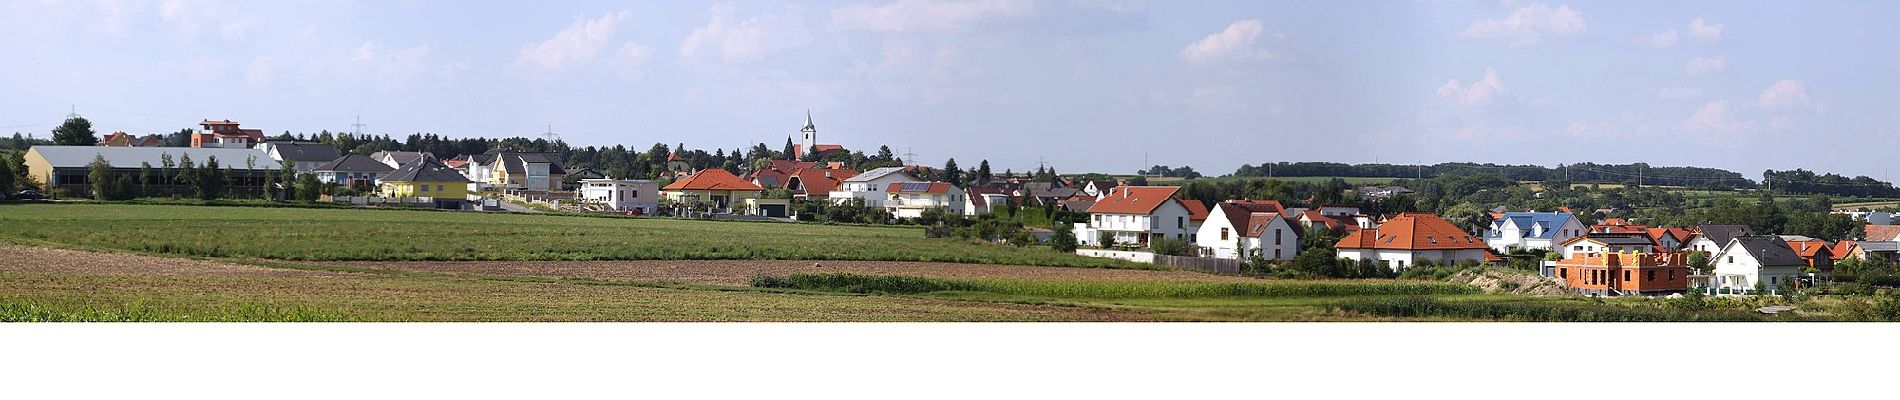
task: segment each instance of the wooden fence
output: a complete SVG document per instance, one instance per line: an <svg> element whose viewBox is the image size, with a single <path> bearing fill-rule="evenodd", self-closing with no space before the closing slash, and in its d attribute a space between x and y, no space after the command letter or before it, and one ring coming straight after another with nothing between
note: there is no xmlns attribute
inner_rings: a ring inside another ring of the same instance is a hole
<svg viewBox="0 0 1900 400"><path fill-rule="evenodd" d="M1243 264L1242 260L1198 257L1188 257L1161 255L1153 255L1155 264L1200 270L1217 274L1238 275Z"/></svg>

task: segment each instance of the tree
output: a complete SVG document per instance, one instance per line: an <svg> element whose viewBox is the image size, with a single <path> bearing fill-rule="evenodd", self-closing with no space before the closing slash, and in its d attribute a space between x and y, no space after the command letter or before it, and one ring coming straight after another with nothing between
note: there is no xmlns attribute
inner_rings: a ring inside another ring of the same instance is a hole
<svg viewBox="0 0 1900 400"><path fill-rule="evenodd" d="M946 163L943 170L941 180L955 185L961 186L962 172L957 165L954 158L950 158Z"/></svg>
<svg viewBox="0 0 1900 400"><path fill-rule="evenodd" d="M115 177L109 162L100 155L95 155L95 159L89 164L89 171L88 180L92 189L92 197L96 200L105 201L126 200L130 198L130 178Z"/></svg>
<svg viewBox="0 0 1900 400"><path fill-rule="evenodd" d="M976 171L975 182L980 185L983 184L988 184L992 177L992 170L986 158L980 161L979 166Z"/></svg>
<svg viewBox="0 0 1900 400"><path fill-rule="evenodd" d="M0 195L13 192L16 184L13 164L11 155L6 152L0 152Z"/></svg>
<svg viewBox="0 0 1900 400"><path fill-rule="evenodd" d="M1057 223L1054 228L1054 233L1050 243L1052 249L1060 252L1071 253L1075 251L1077 247L1077 239L1073 231L1072 225L1067 223Z"/></svg>
<svg viewBox="0 0 1900 400"><path fill-rule="evenodd" d="M319 199L323 188L322 183L316 179L315 174L306 173L297 178L296 199L305 202L313 202Z"/></svg>
<svg viewBox="0 0 1900 400"><path fill-rule="evenodd" d="M1687 258L1688 267L1689 266L1699 272L1706 272L1706 270L1710 264L1709 256L1703 252L1697 251L1691 253Z"/></svg>
<svg viewBox="0 0 1900 400"><path fill-rule="evenodd" d="M1116 245L1116 236L1113 232L1104 230L1098 233L1098 242L1101 248L1109 248Z"/></svg>
<svg viewBox="0 0 1900 400"><path fill-rule="evenodd" d="M789 160L799 160L801 155L798 154L794 146L792 139L788 136L781 152L781 158Z"/></svg>
<svg viewBox="0 0 1900 400"><path fill-rule="evenodd" d="M58 127L52 131L54 142L59 145L86 146L93 146L98 144L98 138L89 121L82 117L75 116L67 119Z"/></svg>
<svg viewBox="0 0 1900 400"><path fill-rule="evenodd" d="M220 167L216 156L209 157L204 165L200 166L197 172L193 174L192 185L198 197L203 200L216 200L224 197L227 186L227 172Z"/></svg>
<svg viewBox="0 0 1900 400"><path fill-rule="evenodd" d="M149 187L152 183L153 177L152 165L148 162L141 162L141 166L138 179L139 185L139 196L150 196L151 194Z"/></svg>

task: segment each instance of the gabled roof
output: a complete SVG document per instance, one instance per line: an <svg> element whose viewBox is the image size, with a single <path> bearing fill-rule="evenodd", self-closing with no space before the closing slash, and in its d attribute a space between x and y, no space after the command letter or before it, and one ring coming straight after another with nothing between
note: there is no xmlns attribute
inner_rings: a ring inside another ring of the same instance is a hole
<svg viewBox="0 0 1900 400"><path fill-rule="evenodd" d="M1427 213L1404 213L1375 228L1361 229L1351 233L1337 243L1335 247L1343 249L1388 249L1411 250L1438 249L1488 249L1488 245L1482 240L1465 232L1453 224L1435 215Z"/></svg>
<svg viewBox="0 0 1900 400"><path fill-rule="evenodd" d="M394 168L363 155L356 155L352 154L341 157L313 169L313 171L334 171L387 173L395 170Z"/></svg>
<svg viewBox="0 0 1900 400"><path fill-rule="evenodd" d="M1860 248L1864 252L1900 252L1900 242L1886 241L1860 241L1855 243L1855 246Z"/></svg>
<svg viewBox="0 0 1900 400"><path fill-rule="evenodd" d="M1864 227L1865 240L1870 241L1900 241L1900 225L1879 225L1869 224Z"/></svg>
<svg viewBox="0 0 1900 400"><path fill-rule="evenodd" d="M1785 241L1795 253L1805 259L1813 259L1819 256L1824 256L1832 259L1832 250L1830 245L1824 241L1818 240L1800 240L1796 241Z"/></svg>
<svg viewBox="0 0 1900 400"><path fill-rule="evenodd" d="M1009 196L1009 191L1000 188L990 187L972 186L964 189L969 202L977 207L988 207L988 196L994 195ZM1065 206L1068 203L1064 202Z"/></svg>
<svg viewBox="0 0 1900 400"><path fill-rule="evenodd" d="M902 174L897 176L912 181L917 181L918 179L911 175L902 167L883 167L866 171L853 177L843 180L846 182L871 182L884 177L896 174Z"/></svg>
<svg viewBox="0 0 1900 400"><path fill-rule="evenodd" d="M404 165L380 180L387 182L431 182L454 183L469 183L468 179L453 168L449 167L432 157L424 157L418 162Z"/></svg>
<svg viewBox="0 0 1900 400"><path fill-rule="evenodd" d="M1792 250L1789 245L1780 238L1775 236L1736 236L1731 241L1736 244L1759 261L1763 266L1780 266L1793 265L1802 266L1806 265L1805 260Z"/></svg>
<svg viewBox="0 0 1900 400"><path fill-rule="evenodd" d="M664 190L716 190L753 191L764 190L759 186L743 180L727 171L717 168L709 168L680 179L662 188Z"/></svg>
<svg viewBox="0 0 1900 400"><path fill-rule="evenodd" d="M1114 189L1106 196L1099 200L1088 210L1091 213L1132 214L1146 215L1151 214L1162 205L1173 200L1173 196L1179 191L1180 187L1166 186L1121 186Z"/></svg>
<svg viewBox="0 0 1900 400"><path fill-rule="evenodd" d="M1246 220L1245 225L1240 225L1242 234L1247 237L1252 237L1259 238L1263 236L1275 221L1284 221L1284 219L1279 213L1255 212L1245 216ZM1299 232L1295 229L1295 236ZM1292 227L1289 223L1289 229Z"/></svg>
<svg viewBox="0 0 1900 400"><path fill-rule="evenodd" d="M380 161L387 157L393 159L398 165L407 165L412 164L422 159L422 153L418 152L398 151L379 151L369 155L374 159Z"/></svg>
<svg viewBox="0 0 1900 400"><path fill-rule="evenodd" d="M847 170L809 169L801 169L788 174L784 186L789 187L793 179L798 181L803 192L808 195L827 195L838 187L844 180L857 175L857 171Z"/></svg>
<svg viewBox="0 0 1900 400"><path fill-rule="evenodd" d="M1300 212L1299 218L1307 223L1317 223L1325 225L1326 229L1336 232L1341 232L1358 228L1358 221L1355 216L1341 215L1326 215L1315 209L1305 209Z"/></svg>
<svg viewBox="0 0 1900 400"><path fill-rule="evenodd" d="M1188 220L1192 221L1205 221L1211 213L1205 204L1198 200L1182 200L1181 204L1188 210L1189 214Z"/></svg>
<svg viewBox="0 0 1900 400"><path fill-rule="evenodd" d="M1215 204L1215 209L1230 226L1237 230L1240 230L1248 226L1252 212L1238 205L1226 202Z"/></svg>
<svg viewBox="0 0 1900 400"><path fill-rule="evenodd" d="M503 169L509 174L524 174L526 164L533 163L544 163L549 164L549 174L562 174L566 173L556 155L551 153L504 153L497 154L497 158L503 165Z"/></svg>
<svg viewBox="0 0 1900 400"><path fill-rule="evenodd" d="M295 162L322 162L335 160L343 154L334 146L328 144L312 142L271 142L271 145L284 160Z"/></svg>
<svg viewBox="0 0 1900 400"><path fill-rule="evenodd" d="M1221 203L1233 204L1244 208L1251 212L1285 213L1286 209L1282 204L1276 200L1243 200L1228 200Z"/></svg>
<svg viewBox="0 0 1900 400"><path fill-rule="evenodd" d="M1701 235L1708 238L1714 242L1726 246L1729 241L1737 237L1752 235L1751 230L1745 225L1702 225L1697 228Z"/></svg>
<svg viewBox="0 0 1900 400"><path fill-rule="evenodd" d="M1859 247L1856 241L1842 240L1843 241L1836 242L1829 251L1835 261L1844 259L1852 255Z"/></svg>
<svg viewBox="0 0 1900 400"><path fill-rule="evenodd" d="M932 181L933 182L894 182L889 184L885 192L896 193L950 193L955 187L949 183Z"/></svg>
<svg viewBox="0 0 1900 400"><path fill-rule="evenodd" d="M1694 234L1691 230L1683 228L1649 228L1645 231L1650 237L1658 243L1662 242L1661 238L1665 236L1673 237L1680 243L1686 243L1692 238Z"/></svg>

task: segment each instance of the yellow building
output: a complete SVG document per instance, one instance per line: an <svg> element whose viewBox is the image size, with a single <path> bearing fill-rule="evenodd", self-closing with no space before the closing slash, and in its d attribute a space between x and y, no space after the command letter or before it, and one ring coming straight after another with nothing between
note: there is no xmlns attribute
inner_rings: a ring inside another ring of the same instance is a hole
<svg viewBox="0 0 1900 400"><path fill-rule="evenodd" d="M432 157L425 157L419 162L403 166L382 179L379 191L383 196L395 198L428 198L433 200L436 208L461 209L467 201L469 180L453 168L448 167Z"/></svg>

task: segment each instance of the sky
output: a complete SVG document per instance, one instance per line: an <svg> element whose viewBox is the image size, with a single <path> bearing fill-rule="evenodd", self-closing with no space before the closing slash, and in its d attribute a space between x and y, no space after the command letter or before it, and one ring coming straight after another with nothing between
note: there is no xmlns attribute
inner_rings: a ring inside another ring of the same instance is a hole
<svg viewBox="0 0 1900 400"><path fill-rule="evenodd" d="M270 133L348 131L359 116L366 132L401 137L418 131L456 137L530 136L550 131L576 146L623 144L640 150L657 143L726 150L764 143L776 150L812 115L822 141L872 153L883 144L930 166L954 156L965 167L987 158L996 169L1032 170L1042 160L1064 172L1130 173L1144 165L1188 165L1209 176L1230 173L1242 163L1311 161L1409 163L1468 162L1556 164L1583 162L1719 167L1758 179L1762 170L1799 168L1893 179L1890 155L1900 142L1900 23L1900 2L1602 1L1364 1L902 0L689 2L685 1L160 1L0 0L0 131L47 135L74 107L102 132L162 133L193 126L202 119L230 119Z"/></svg>

